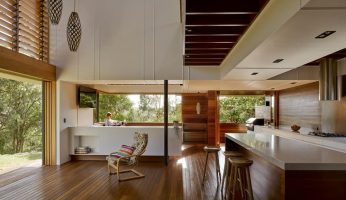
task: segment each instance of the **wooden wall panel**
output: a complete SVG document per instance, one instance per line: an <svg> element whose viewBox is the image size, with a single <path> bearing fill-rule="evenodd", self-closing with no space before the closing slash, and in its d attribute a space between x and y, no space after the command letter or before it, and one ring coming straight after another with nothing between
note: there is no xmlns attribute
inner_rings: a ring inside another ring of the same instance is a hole
<svg viewBox="0 0 346 200"><path fill-rule="evenodd" d="M191 94L182 94L182 111L183 133L183 142L192 142L207 143L207 127L208 113L207 115L208 109L208 103L207 94L195 93ZM198 101L200 103L201 111L199 115L196 113L196 105Z"/></svg>
<svg viewBox="0 0 346 200"><path fill-rule="evenodd" d="M279 121L280 125L288 125L297 124L303 127L307 128L311 128L316 125L320 126L321 122L321 111L319 99L319 87L318 82L313 83L284 90L280 91L279 96Z"/></svg>
<svg viewBox="0 0 346 200"><path fill-rule="evenodd" d="M218 92L216 91L208 91L208 145L218 145L220 144L219 119L219 111L218 96Z"/></svg>
<svg viewBox="0 0 346 200"><path fill-rule="evenodd" d="M221 123L219 124L220 128L219 127L220 135L220 143L225 143L225 133L245 133L247 132L247 128L246 128L245 124L227 123Z"/></svg>
<svg viewBox="0 0 346 200"><path fill-rule="evenodd" d="M6 72L16 74L27 77L42 80L56 81L56 70L55 66L48 64L30 57L13 51L5 48L4 47L0 47L0 70L2 70Z"/></svg>
<svg viewBox="0 0 346 200"><path fill-rule="evenodd" d="M44 125L43 129L44 145L44 149L43 164L46 165L56 165L57 156L56 149L57 141L56 136L57 138L56 131L56 85L55 81L44 81L43 84L44 92L43 90L44 102L44 117L43 121L44 121L43 125Z"/></svg>

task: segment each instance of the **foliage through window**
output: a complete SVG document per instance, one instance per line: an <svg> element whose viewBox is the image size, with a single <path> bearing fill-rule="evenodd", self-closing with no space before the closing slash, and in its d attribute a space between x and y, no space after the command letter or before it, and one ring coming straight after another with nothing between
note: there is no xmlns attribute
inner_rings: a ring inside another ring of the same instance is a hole
<svg viewBox="0 0 346 200"><path fill-rule="evenodd" d="M163 98L165 97L162 95L151 95L147 94L133 95L111 94L99 94L99 111L100 121L104 121L107 112L111 112L113 115L113 119L122 121L125 120L128 122L164 122L163 116L164 104ZM168 98L169 103L169 107L168 112L169 122L173 122L174 120L181 121L181 96L175 95L169 95Z"/></svg>
<svg viewBox="0 0 346 200"><path fill-rule="evenodd" d="M0 0L0 46L7 48L45 62L48 62L48 36L49 26L47 6L47 0Z"/></svg>
<svg viewBox="0 0 346 200"><path fill-rule="evenodd" d="M265 97L263 96L220 96L220 122L223 123L239 123L241 124L246 122L246 120L250 118L255 116L255 106L264 105L265 103Z"/></svg>
<svg viewBox="0 0 346 200"><path fill-rule="evenodd" d="M42 85L23 82L8 79L0 78L0 154L10 154L26 152L38 152L42 151Z"/></svg>

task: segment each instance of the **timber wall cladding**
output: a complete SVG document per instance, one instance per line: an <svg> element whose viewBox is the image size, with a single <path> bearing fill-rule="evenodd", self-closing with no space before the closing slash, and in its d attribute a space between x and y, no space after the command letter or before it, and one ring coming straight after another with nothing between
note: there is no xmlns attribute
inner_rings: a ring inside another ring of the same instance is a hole
<svg viewBox="0 0 346 200"><path fill-rule="evenodd" d="M200 142L207 143L207 133L208 111L208 101L207 94L203 94L197 93L199 94L182 94L182 110L183 132L183 142ZM200 104L201 111L199 115L197 114L196 109L197 102L201 103Z"/></svg>
<svg viewBox="0 0 346 200"><path fill-rule="evenodd" d="M297 124L303 127L310 128L317 125L320 126L321 122L321 111L319 99L319 86L318 82L313 83L284 90L280 91L279 98L279 119L280 125L290 125Z"/></svg>
<svg viewBox="0 0 346 200"><path fill-rule="evenodd" d="M208 91L208 136L208 145L219 145L220 141L219 122L219 115L218 96L218 92L216 91Z"/></svg>

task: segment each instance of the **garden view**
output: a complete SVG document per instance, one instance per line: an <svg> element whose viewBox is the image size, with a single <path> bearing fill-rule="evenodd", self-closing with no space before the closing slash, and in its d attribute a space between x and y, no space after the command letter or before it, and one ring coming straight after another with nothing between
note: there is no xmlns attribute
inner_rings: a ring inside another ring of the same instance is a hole
<svg viewBox="0 0 346 200"><path fill-rule="evenodd" d="M35 83L23 82L4 78L0 78L0 174L12 169L24 166L29 166L35 164L41 165L42 155L42 86L39 82Z"/></svg>

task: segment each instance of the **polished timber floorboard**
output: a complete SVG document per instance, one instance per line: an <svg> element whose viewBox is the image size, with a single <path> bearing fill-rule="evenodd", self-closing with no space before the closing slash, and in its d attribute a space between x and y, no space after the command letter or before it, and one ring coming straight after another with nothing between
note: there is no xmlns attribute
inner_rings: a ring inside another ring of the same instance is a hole
<svg viewBox="0 0 346 200"><path fill-rule="evenodd" d="M0 175L0 199L60 199L101 199L138 200L142 199L147 200L157 199L161 200L172 199L185 199L189 200L212 199L221 199L221 195L216 181L214 156L209 156L209 162L207 168L206 180L204 186L201 185L205 155L201 145L184 145L183 156L179 159L171 159L167 168L161 162L141 162L137 169L146 175L146 178L118 183L116 176L109 176L106 162L102 161L75 161L67 163L59 167L22 168L2 175ZM220 151L220 162L222 170L224 159Z"/></svg>

